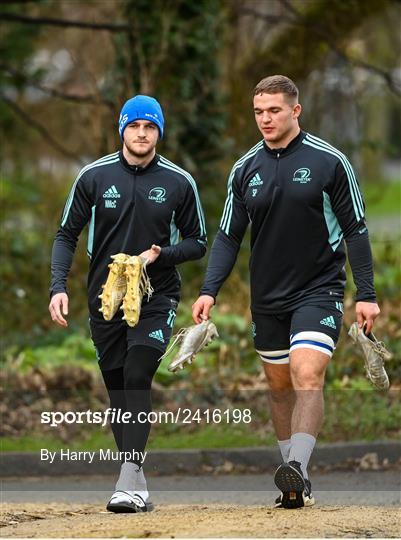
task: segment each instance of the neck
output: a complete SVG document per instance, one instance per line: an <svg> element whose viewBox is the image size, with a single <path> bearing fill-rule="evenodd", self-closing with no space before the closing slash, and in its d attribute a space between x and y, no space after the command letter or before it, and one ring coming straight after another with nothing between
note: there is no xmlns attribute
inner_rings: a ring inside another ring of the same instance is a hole
<svg viewBox="0 0 401 540"><path fill-rule="evenodd" d="M291 141L300 133L300 128L298 124L297 126L281 139L278 141L265 141L267 146L271 149L284 148L286 148Z"/></svg>
<svg viewBox="0 0 401 540"><path fill-rule="evenodd" d="M124 143L123 148L123 155L129 165L145 167L152 161L156 153L155 148L148 154L141 156L131 153L128 149Z"/></svg>

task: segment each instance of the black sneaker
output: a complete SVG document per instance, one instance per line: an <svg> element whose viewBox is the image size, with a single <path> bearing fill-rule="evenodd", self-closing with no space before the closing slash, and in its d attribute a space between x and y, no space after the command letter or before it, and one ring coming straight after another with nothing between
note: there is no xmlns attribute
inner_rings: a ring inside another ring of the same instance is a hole
<svg viewBox="0 0 401 540"><path fill-rule="evenodd" d="M303 494L303 498L304 506L306 507L310 507L315 505L315 500L313 495L311 491L311 484L309 480L305 478L305 488ZM282 501L283 494L281 493L275 500L274 504L274 508L284 508Z"/></svg>
<svg viewBox="0 0 401 540"><path fill-rule="evenodd" d="M276 471L274 479L276 485L282 492L281 496L276 499L275 504L275 508L280 507L289 509L294 508L300 508L306 506L312 506L314 503L314 499L311 492L311 485L309 480L305 480L299 462L295 461L281 464Z"/></svg>

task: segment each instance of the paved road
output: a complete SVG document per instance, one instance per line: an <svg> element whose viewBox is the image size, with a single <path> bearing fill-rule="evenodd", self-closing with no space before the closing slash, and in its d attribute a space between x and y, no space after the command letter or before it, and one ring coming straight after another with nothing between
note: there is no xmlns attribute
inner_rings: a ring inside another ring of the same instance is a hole
<svg viewBox="0 0 401 540"><path fill-rule="evenodd" d="M184 476L154 477L148 478L148 488L151 493L151 499L156 504L184 504L225 503L249 505L271 504L277 494L271 474L254 475ZM400 495L401 479L399 470L387 471L335 472L314 474L312 478L314 495L319 504L328 505L378 505L393 506L400 505ZM103 503L108 500L115 483L115 477L90 477L80 478L76 477L9 479L2 481L2 502L64 502Z"/></svg>

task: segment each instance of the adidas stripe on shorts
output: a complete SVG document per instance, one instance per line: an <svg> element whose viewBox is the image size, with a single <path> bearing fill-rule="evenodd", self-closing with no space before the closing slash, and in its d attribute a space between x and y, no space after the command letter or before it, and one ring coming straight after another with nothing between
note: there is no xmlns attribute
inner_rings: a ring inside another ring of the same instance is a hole
<svg viewBox="0 0 401 540"><path fill-rule="evenodd" d="M289 364L289 355L291 351L302 348L317 350L331 357L337 343L342 325L343 311L343 306L341 302L328 302L323 305L309 305L300 307L290 312L278 314L264 315L253 314L252 331L256 350L263 361L274 364Z"/></svg>
<svg viewBox="0 0 401 540"><path fill-rule="evenodd" d="M115 369L123 366L127 352L132 346L143 345L158 349L162 355L166 349L172 334L178 302L175 298L163 295L153 295L149 302L143 301L139 321L135 327L129 327L121 318L124 314L119 310L111 322L89 319L91 337L95 347L100 369L104 371Z"/></svg>

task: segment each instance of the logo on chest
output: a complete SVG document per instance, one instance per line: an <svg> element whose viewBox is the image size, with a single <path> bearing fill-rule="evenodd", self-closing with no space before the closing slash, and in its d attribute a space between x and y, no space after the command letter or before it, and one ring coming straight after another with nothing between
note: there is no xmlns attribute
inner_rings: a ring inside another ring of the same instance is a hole
<svg viewBox="0 0 401 540"><path fill-rule="evenodd" d="M293 177L293 181L296 182L303 184L307 183L311 181L310 173L311 175L311 173L309 168L299 168L299 169L295 171Z"/></svg>
<svg viewBox="0 0 401 540"><path fill-rule="evenodd" d="M105 208L116 208L117 206L117 198L118 200L121 196L121 195L118 191L115 185L113 185L105 191L103 195L103 197L105 200Z"/></svg>
<svg viewBox="0 0 401 540"><path fill-rule="evenodd" d="M162 187L154 187L156 188L152 188L149 192L148 199L153 201L157 203L162 203L166 201L166 190Z"/></svg>
<svg viewBox="0 0 401 540"><path fill-rule="evenodd" d="M259 173L256 173L250 181L248 185L250 187L258 186L263 185L263 181L260 176Z"/></svg>
<svg viewBox="0 0 401 540"><path fill-rule="evenodd" d="M117 206L117 201L115 200L105 200L105 208L110 208L115 209Z"/></svg>

